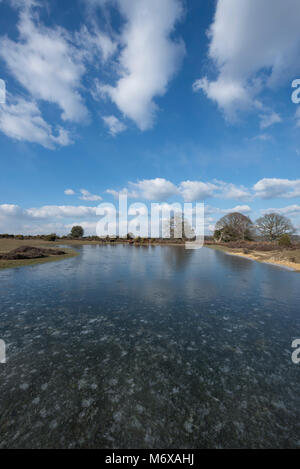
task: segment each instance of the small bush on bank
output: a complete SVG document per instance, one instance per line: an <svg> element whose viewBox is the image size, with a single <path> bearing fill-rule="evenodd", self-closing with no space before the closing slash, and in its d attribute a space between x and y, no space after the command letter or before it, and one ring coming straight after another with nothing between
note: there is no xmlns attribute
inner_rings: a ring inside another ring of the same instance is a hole
<svg viewBox="0 0 300 469"><path fill-rule="evenodd" d="M45 236L45 240L50 241L54 241L52 242L56 241L57 237L58 236L54 233L52 233L50 234Z"/></svg>
<svg viewBox="0 0 300 469"><path fill-rule="evenodd" d="M278 240L278 245L281 247L291 247L292 244L290 236L287 234L283 234Z"/></svg>

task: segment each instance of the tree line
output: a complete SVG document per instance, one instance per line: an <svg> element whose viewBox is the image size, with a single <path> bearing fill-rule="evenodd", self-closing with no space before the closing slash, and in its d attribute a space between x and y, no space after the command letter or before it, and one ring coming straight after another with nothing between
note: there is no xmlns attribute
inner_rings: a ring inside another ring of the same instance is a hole
<svg viewBox="0 0 300 469"><path fill-rule="evenodd" d="M253 241L259 238L268 241L279 241L283 244L287 245L291 243L291 237L297 232L291 221L287 217L277 213L268 213L257 219L254 223L249 217L237 212L233 212L222 217L217 223L215 227L214 237L216 241L220 242L241 241L239 240Z"/></svg>

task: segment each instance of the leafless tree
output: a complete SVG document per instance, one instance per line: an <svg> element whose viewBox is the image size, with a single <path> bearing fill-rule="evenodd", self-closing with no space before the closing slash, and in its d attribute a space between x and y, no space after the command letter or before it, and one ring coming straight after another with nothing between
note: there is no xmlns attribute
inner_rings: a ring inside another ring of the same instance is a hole
<svg viewBox="0 0 300 469"><path fill-rule="evenodd" d="M263 216L259 218L256 222L256 227L261 236L267 240L274 241L281 237L283 234L293 235L296 231L290 220L286 217L280 214L276 213L270 213Z"/></svg>
<svg viewBox="0 0 300 469"><path fill-rule="evenodd" d="M163 227L163 237L173 239L177 239L181 238L186 239L192 239L195 237L195 233L193 229L187 219L184 219L184 216L180 213L176 213L170 217L170 220L164 222Z"/></svg>
<svg viewBox="0 0 300 469"><path fill-rule="evenodd" d="M215 230L215 238L219 241L246 240L254 239L255 231L254 225L250 218L238 212L234 212L226 215L219 220L216 225Z"/></svg>

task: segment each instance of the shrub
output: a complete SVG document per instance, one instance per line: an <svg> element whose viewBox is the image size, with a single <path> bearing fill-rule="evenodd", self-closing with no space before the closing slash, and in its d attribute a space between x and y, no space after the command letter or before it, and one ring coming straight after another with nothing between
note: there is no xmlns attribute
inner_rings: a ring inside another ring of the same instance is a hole
<svg viewBox="0 0 300 469"><path fill-rule="evenodd" d="M283 234L278 240L278 245L282 247L290 247L292 244L290 236L287 234Z"/></svg>
<svg viewBox="0 0 300 469"><path fill-rule="evenodd" d="M50 234L45 236L45 239L48 241L56 241L57 237L58 236L54 233L52 233Z"/></svg>

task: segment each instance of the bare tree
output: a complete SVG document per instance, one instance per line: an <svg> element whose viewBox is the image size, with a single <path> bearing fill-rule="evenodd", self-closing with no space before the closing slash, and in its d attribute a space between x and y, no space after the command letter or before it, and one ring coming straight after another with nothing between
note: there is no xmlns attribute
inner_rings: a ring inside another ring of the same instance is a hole
<svg viewBox="0 0 300 469"><path fill-rule="evenodd" d="M295 233L295 229L290 220L286 217L277 213L270 213L263 216L259 218L256 222L256 227L261 236L267 240L274 241L281 237L281 236L286 234L291 236Z"/></svg>
<svg viewBox="0 0 300 469"><path fill-rule="evenodd" d="M186 239L192 239L195 237L195 233L193 229L187 219L180 213L176 213L171 216L170 220L166 221L163 226L163 237L173 239L177 239L181 238Z"/></svg>
<svg viewBox="0 0 300 469"><path fill-rule="evenodd" d="M217 223L215 229L215 238L219 241L248 240L252 240L255 234L255 230L254 225L250 218L238 212L233 212L235 213L230 213L221 218Z"/></svg>

